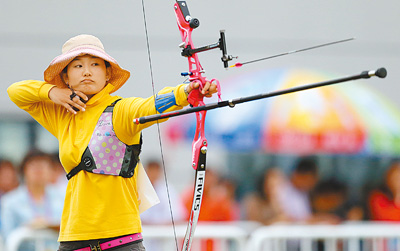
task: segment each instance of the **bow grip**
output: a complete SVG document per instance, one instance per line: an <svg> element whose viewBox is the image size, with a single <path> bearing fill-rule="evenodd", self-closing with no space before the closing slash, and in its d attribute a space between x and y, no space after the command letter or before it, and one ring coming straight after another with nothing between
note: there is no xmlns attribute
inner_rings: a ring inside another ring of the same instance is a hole
<svg viewBox="0 0 400 251"><path fill-rule="evenodd" d="M203 101L204 96L200 91L198 87L197 89L193 89L189 94L187 99L190 105L194 107L200 106L199 105L199 103Z"/></svg>

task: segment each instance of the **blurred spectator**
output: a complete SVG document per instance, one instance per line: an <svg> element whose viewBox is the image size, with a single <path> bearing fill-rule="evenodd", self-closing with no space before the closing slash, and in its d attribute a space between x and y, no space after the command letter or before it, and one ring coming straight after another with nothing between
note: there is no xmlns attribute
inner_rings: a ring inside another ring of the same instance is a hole
<svg viewBox="0 0 400 251"><path fill-rule="evenodd" d="M208 221L212 222L231 221L236 220L238 215L237 210L236 203L231 196L232 192L228 186L222 182L220 177L217 173L212 170L208 169L205 177L204 186L203 196L200 210L199 221ZM189 217L191 210L193 199L193 195L194 189L192 185L191 187L184 192L183 197L184 204L187 211L188 218ZM217 250L216 245L213 240L209 239L210 240L205 240L200 243L200 250Z"/></svg>
<svg viewBox="0 0 400 251"><path fill-rule="evenodd" d="M59 193L57 189L52 189L49 186L52 169L52 160L50 156L40 151L30 151L22 161L21 170L23 181L18 188L8 193L2 197L1 206L2 233L5 240L12 231L21 226L26 226L38 228L51 227L56 228L60 222L63 205L64 195ZM23 248L23 250L28 250L28 248Z"/></svg>
<svg viewBox="0 0 400 251"><path fill-rule="evenodd" d="M230 221L235 220L236 213L234 205L234 202L230 196L226 186L224 186L221 182L220 176L215 172L211 170L207 170L204 185L203 197L201 207L201 212L199 217L199 221ZM183 195L183 199L185 207L189 217L193 200L193 187L186 190Z"/></svg>
<svg viewBox="0 0 400 251"><path fill-rule="evenodd" d="M140 215L142 223L145 224L172 224L172 216L175 223L183 221L185 218L185 209L181 200L181 199L171 184L168 184L168 192L163 176L164 173L160 163L158 160L151 160L146 163L145 169L150 181L152 184L160 200L160 203L150 208L144 212ZM149 240L145 239L144 242L146 249L150 251L154 250L161 250L163 245L168 245L165 243L160 243L160 241L154 240ZM171 246L171 250L173 250L175 246L175 241L168 244Z"/></svg>
<svg viewBox="0 0 400 251"><path fill-rule="evenodd" d="M278 194L284 184L286 178L279 168L271 168L267 169L259 182L257 192L246 195L243 201L245 215L244 216L245 220L256 221L262 224L267 225L272 224L276 222L288 221L289 220L288 216L284 213L278 200Z"/></svg>
<svg viewBox="0 0 400 251"><path fill-rule="evenodd" d="M4 159L0 159L0 200L2 196L2 195L18 187L19 181L17 172L12 162L8 160Z"/></svg>
<svg viewBox="0 0 400 251"><path fill-rule="evenodd" d="M141 214L141 219L144 224L171 224L171 214L170 205L172 208L173 217L175 222L183 221L186 215L185 209L182 202L180 197L177 194L173 186L170 184L168 184L169 195L163 177L163 171L159 161L155 160L150 160L145 167L146 172L160 200L160 203L152 207ZM170 199L168 202L168 195Z"/></svg>
<svg viewBox="0 0 400 251"><path fill-rule="evenodd" d="M347 194L347 187L345 184L334 179L330 179L319 182L316 186L311 195L311 201L314 217L320 221L324 221L327 223L339 223L342 221L347 220L358 221L363 219L364 215L362 207L353 202L349 202Z"/></svg>
<svg viewBox="0 0 400 251"><path fill-rule="evenodd" d="M309 199L310 193L315 186L319 179L318 172L318 168L314 159L310 157L304 157L299 160L294 169L291 173L289 177L289 181L284 183L279 193L277 194L279 202L285 215L286 215L293 221L308 221L312 220L312 212L310 198Z"/></svg>
<svg viewBox="0 0 400 251"><path fill-rule="evenodd" d="M221 190L225 191L226 195L226 197L232 204L232 220L240 220L241 216L241 214L240 205L236 199L236 195L237 185L235 181L231 178L226 176L220 178L220 182L219 182L222 188Z"/></svg>
<svg viewBox="0 0 400 251"><path fill-rule="evenodd" d="M384 179L384 183L377 189L371 192L369 199L369 207L371 220L382 221L400 221L400 162L398 161L392 163L387 171Z"/></svg>
<svg viewBox="0 0 400 251"><path fill-rule="evenodd" d="M18 187L19 181L17 172L12 162L8 160L4 159L0 159L0 202L2 197L2 196L8 192ZM1 231L2 225L1 220L1 216L0 218L0 233ZM1 207L0 209L0 216L1 214Z"/></svg>

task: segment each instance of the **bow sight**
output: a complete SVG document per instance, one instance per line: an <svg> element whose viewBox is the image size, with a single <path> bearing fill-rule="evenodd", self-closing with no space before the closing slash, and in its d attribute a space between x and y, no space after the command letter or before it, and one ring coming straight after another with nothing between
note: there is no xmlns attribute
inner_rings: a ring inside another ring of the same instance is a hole
<svg viewBox="0 0 400 251"><path fill-rule="evenodd" d="M227 52L225 34L225 30L220 30L220 37L218 42L208 45L197 48L192 48L192 44L183 42L178 46L182 48L181 55L185 57L190 57L199 52L202 52L218 48L222 51L222 55L221 59L223 62L225 68L228 68L228 62L235 58L231 55L228 55ZM187 6L186 1L176 1L175 9L179 7L182 14L191 29L195 29L200 26L200 21L196 18L191 17Z"/></svg>

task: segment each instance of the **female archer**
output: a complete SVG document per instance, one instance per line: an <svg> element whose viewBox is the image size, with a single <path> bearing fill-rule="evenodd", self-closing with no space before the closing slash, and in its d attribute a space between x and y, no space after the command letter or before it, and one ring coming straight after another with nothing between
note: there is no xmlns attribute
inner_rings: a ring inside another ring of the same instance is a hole
<svg viewBox="0 0 400 251"><path fill-rule="evenodd" d="M142 142L140 131L153 123L137 125L132 122L134 118L181 109L188 104L187 97L192 90L199 88L199 83L183 84L173 87L166 87L154 96L145 99L135 97L125 98L110 95L124 85L130 75L129 71L122 69L114 59L106 53L100 40L92 35L79 35L68 40L62 47L62 54L54 58L44 73L44 81L27 80L15 83L7 89L11 100L20 108L26 111L46 129L59 140L60 159L67 174L68 183L59 233L60 251L73 250L106 250L110 248L114 250L143 250L141 231L141 223L139 215L140 191L138 184L138 177L143 170L140 164L139 156ZM210 98L217 90L217 85L208 82L201 88L201 94Z"/></svg>

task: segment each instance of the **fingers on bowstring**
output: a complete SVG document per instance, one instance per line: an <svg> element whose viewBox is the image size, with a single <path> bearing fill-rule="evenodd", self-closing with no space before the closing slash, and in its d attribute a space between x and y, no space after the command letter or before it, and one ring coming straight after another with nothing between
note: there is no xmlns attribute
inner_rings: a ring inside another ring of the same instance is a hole
<svg viewBox="0 0 400 251"><path fill-rule="evenodd" d="M207 82L205 88L204 87L204 92L201 93L207 97L212 97L213 94L218 92L218 90L219 86L216 83L212 82Z"/></svg>
<svg viewBox="0 0 400 251"><path fill-rule="evenodd" d="M211 83L207 81L201 89L201 93L204 95L206 95L210 93L209 90L210 92L209 88L210 90Z"/></svg>
<svg viewBox="0 0 400 251"><path fill-rule="evenodd" d="M76 96L79 96L80 100L84 104L88 101L88 97L82 92L78 91L74 92L78 95Z"/></svg>
<svg viewBox="0 0 400 251"><path fill-rule="evenodd" d="M76 114L77 111L85 111L85 107L86 107L85 103L87 99L87 96L81 92L75 92L74 90L70 96L70 100L67 102L69 105L70 106L66 109L74 114Z"/></svg>
<svg viewBox="0 0 400 251"><path fill-rule="evenodd" d="M218 87L217 84L213 83L215 84L211 84L209 90L210 93L216 93L218 91Z"/></svg>

